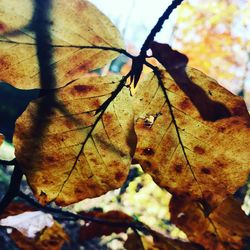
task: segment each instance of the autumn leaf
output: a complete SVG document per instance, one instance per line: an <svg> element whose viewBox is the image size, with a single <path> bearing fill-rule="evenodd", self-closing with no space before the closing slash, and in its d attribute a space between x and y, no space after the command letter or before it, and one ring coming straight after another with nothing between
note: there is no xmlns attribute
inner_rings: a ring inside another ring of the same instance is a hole
<svg viewBox="0 0 250 250"><path fill-rule="evenodd" d="M129 234L124 246L126 250L188 250L202 250L203 248L199 245L194 243L181 241L182 240L173 239L165 236L155 231L151 230L151 236L137 235L134 233Z"/></svg>
<svg viewBox="0 0 250 250"><path fill-rule="evenodd" d="M43 250L47 249L56 250L60 250L64 243L69 240L68 236L60 224L55 221L51 227L47 227L34 238L30 238L25 236L21 233L18 231L14 229L11 234L10 236L15 243L18 248L22 250ZM15 216L15 215L29 211L35 212L33 208L28 206L24 203L11 203L5 213L1 215L1 218L8 216Z"/></svg>
<svg viewBox="0 0 250 250"><path fill-rule="evenodd" d="M214 80L197 70L193 69L187 69L187 75L194 85L203 91L211 104L220 103L230 112L230 117L209 120L205 120L197 106L191 101L189 96L181 89L165 71L161 71L160 75L168 96L169 104L159 85L157 76L151 73L145 81L141 83L135 97L136 122L135 130L138 139L135 158L146 172L150 174L158 185L165 188L173 194L183 195L195 200L200 200L208 211L216 206L229 195L233 193L246 182L250 170L249 165L250 159L249 150L250 142L249 115L244 102L241 98L232 94L221 86ZM208 113L211 106L205 105L202 109ZM217 109L210 111L216 115ZM172 113L170 112L169 103Z"/></svg>
<svg viewBox="0 0 250 250"><path fill-rule="evenodd" d="M197 202L193 202L188 199L181 197L176 197L174 196L170 203L171 221L177 225L182 230L186 233L189 239L204 246L205 249L214 250L243 249L244 244L244 240L250 237L250 220L241 209L241 204L236 200L230 197L225 200L207 217L204 212L202 205Z"/></svg>
<svg viewBox="0 0 250 250"><path fill-rule="evenodd" d="M73 203L87 198L99 196L108 191L120 187L126 179L135 145L133 127L133 117L131 97L128 89L124 88L103 112L96 113L99 108L104 106L118 86L122 87L121 77L115 76L108 76L106 77L98 77L82 78L35 101L31 102L27 109L17 121L14 138L16 157L24 172L30 185L39 201L45 203L54 200L57 204L64 205ZM57 109L50 107L51 96L55 96ZM44 102L44 109L39 109Z"/></svg>
<svg viewBox="0 0 250 250"><path fill-rule="evenodd" d="M79 234L79 238L81 242L86 241L84 240L89 240L95 237L100 237L105 235L107 236L113 233L117 233L126 232L129 226L125 226L126 221L128 223L133 221L133 218L124 213L120 211L114 210L105 213L97 211L92 212L88 213L84 213L84 215L92 216L107 221L107 224L102 224L94 222L90 222L81 227ZM121 225L119 226L115 226L108 223L110 222L121 223Z"/></svg>
<svg viewBox="0 0 250 250"><path fill-rule="evenodd" d="M119 33L107 17L102 14L94 5L85 0L75 0L69 1L65 0L39 1L26 0L21 2L16 0L12 1L3 0L0 4L0 63L1 67L0 80L7 82L16 87L28 89L37 87L52 88L62 86L87 72L103 66L114 58L118 56L117 52L99 49L87 48L83 48L78 46L100 46L122 48L123 44Z"/></svg>

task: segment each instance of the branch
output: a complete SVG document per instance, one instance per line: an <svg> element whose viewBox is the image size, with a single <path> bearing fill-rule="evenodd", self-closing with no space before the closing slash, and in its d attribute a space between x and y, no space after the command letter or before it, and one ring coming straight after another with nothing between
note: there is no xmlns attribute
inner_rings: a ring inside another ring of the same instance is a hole
<svg viewBox="0 0 250 250"><path fill-rule="evenodd" d="M31 205L45 212L60 215L60 217L56 216L55 217L61 220L61 219L68 220L73 220L77 221L78 220L89 221L101 224L103 224L115 227L129 227L134 228L144 233L148 234L149 230L147 226L141 222L136 220L137 221L127 222L117 222L98 218L86 215L82 215L73 213L68 211L65 211L59 208L53 208L48 206L44 206L39 203L27 195L20 191L18 194L18 198L19 197L27 202Z"/></svg>
<svg viewBox="0 0 250 250"><path fill-rule="evenodd" d="M175 8L176 8L184 1L182 0L173 0L171 4L168 7L163 14L158 20L156 24L144 42L144 43L141 49L140 55L144 57L146 56L146 52L149 48L152 41L153 42L155 36L162 28L163 23L167 20Z"/></svg>
<svg viewBox="0 0 250 250"><path fill-rule="evenodd" d="M22 180L23 173L20 168L17 162L16 163L11 178L10 184L9 185L8 190L2 199L0 203L0 214L3 213L6 208L18 194L20 189L21 180Z"/></svg>

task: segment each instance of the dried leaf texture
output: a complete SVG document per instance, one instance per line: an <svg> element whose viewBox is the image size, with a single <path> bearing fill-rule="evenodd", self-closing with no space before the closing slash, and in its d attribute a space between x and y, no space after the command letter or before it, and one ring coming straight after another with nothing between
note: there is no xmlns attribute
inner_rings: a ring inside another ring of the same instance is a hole
<svg viewBox="0 0 250 250"><path fill-rule="evenodd" d="M243 249L245 240L250 237L250 220L241 209L241 203L230 197L225 200L207 217L205 215L201 204L189 200L182 197L173 197L170 203L171 220L182 230L185 232L190 240L200 244L207 250L220 250Z"/></svg>
<svg viewBox="0 0 250 250"><path fill-rule="evenodd" d="M0 1L0 63L1 67L0 80L7 82L18 88L36 88L38 87L51 88L62 86L83 74L90 71L103 66L117 56L117 52L97 49L82 49L72 46L101 46L123 48L123 43L119 33L107 17L102 14L94 5L85 0L74 0L70 1L64 0L42 1L25 0L21 2L15 0L10 2L6 0Z"/></svg>
<svg viewBox="0 0 250 250"><path fill-rule="evenodd" d="M76 81L63 88L54 91L50 94L31 103L27 109L17 121L14 138L17 159L21 164L30 185L39 201L43 203L55 200L57 204L66 205L88 198L98 196L110 190L120 187L126 179L131 161L134 146L133 115L129 91L125 87L106 110L101 119L97 122L100 113L96 114L96 110L109 98L120 82L120 78L116 76L108 76L106 77L99 77L83 78ZM52 109L51 100L56 103ZM95 129L90 133L95 123Z"/></svg>
<svg viewBox="0 0 250 250"><path fill-rule="evenodd" d="M160 72L173 111L174 121L162 90L158 83L157 77L152 74L145 81L140 84L141 88L137 90L135 103L136 115L136 122L135 129L138 141L135 158L141 165L146 172L153 176L155 182L173 194L183 195L195 200L200 200L209 209L215 207L230 194L235 192L237 188L244 184L250 171L250 156L249 152L250 144L250 119L244 101L239 97L232 94L221 86L214 80L197 70L188 68L187 75L192 82L206 93L205 104L209 103L223 105L231 113L230 117L209 121L203 119L198 109L190 99L165 71ZM205 105L202 110L209 114L211 105ZM211 111L218 116L217 109ZM198 96L193 93L197 101Z"/></svg>

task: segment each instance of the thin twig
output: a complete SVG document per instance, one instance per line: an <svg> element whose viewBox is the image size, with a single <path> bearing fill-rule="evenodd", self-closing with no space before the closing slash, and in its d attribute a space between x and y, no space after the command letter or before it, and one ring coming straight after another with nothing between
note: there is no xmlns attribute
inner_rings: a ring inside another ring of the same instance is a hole
<svg viewBox="0 0 250 250"><path fill-rule="evenodd" d="M177 6L181 4L184 0L173 0L172 2L165 11L162 15L158 20L156 24L144 42L143 46L142 44L140 55L144 56L145 58L146 54L146 51L149 49L150 45L153 41L155 36L162 28L163 23L167 20L175 8L177 8Z"/></svg>
<svg viewBox="0 0 250 250"><path fill-rule="evenodd" d="M21 182L23 174L17 162L12 173L12 174L10 183L8 189L0 203L0 214L3 213L6 208L18 194L20 189Z"/></svg>

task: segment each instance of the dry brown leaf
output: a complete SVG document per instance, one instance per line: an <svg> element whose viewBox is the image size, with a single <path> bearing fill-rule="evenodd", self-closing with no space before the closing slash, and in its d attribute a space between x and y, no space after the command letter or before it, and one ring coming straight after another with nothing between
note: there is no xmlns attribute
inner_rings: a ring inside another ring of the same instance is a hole
<svg viewBox="0 0 250 250"><path fill-rule="evenodd" d="M207 100L216 107L223 104L227 110L231 113L230 117L213 121L208 121L203 119L195 105L191 102L189 97L185 94L165 71L161 72L163 81L170 101L180 137L178 139L177 130L175 126L163 93L158 83L157 77L152 74L149 75L147 80L141 83L135 96L136 120L135 130L137 135L138 140L135 158L141 165L146 172L152 175L158 185L165 188L173 194L184 195L196 200L201 200L208 209L215 207L230 194L234 193L236 189L244 184L250 171L250 156L249 152L250 144L250 122L249 115L244 102L240 97L234 95L222 87L214 80L197 70L193 69L188 69L187 73L194 86L199 86L199 89L205 92ZM203 111L210 112L209 106L204 106ZM215 113L219 110L210 110Z"/></svg>
<svg viewBox="0 0 250 250"><path fill-rule="evenodd" d="M189 239L204 246L205 249L212 250L223 250L242 249L244 244L244 240L250 237L250 220L241 209L241 203L230 197L225 200L207 217L205 216L203 206L197 202L193 202L183 197L173 197L170 203L171 221L177 225L182 230L186 233Z"/></svg>
<svg viewBox="0 0 250 250"><path fill-rule="evenodd" d="M37 237L33 239L26 237L21 233L18 231L14 229L11 234L11 237L19 249L24 250L45 250L49 249L54 250L60 250L64 243L70 239L60 224L55 221L53 225L53 226L44 229ZM28 206L24 203L22 203L12 202L1 216L1 218L3 218L7 216L16 215L22 213L26 211L34 211L34 209L33 208Z"/></svg>
<svg viewBox="0 0 250 250"><path fill-rule="evenodd" d="M43 203L55 200L57 204L66 205L88 198L98 196L110 190L120 187L126 179L134 148L133 114L131 106L131 97L128 89L124 88L106 110L102 118L97 124L91 136L87 138L99 114L95 115L95 111L107 100L118 85L120 78L116 76L108 76L106 77L93 77L80 79L71 84L33 102L29 105L27 109L17 121L15 130L14 141L17 159L20 163L30 185L39 201ZM51 102L56 102L54 108L50 107Z"/></svg>
<svg viewBox="0 0 250 250"><path fill-rule="evenodd" d="M15 230L15 231L12 232L11 237L14 241L18 248L22 250L60 250L65 242L69 240L68 236L63 229L59 223L55 222L52 227L48 228L45 229L40 236L34 239L31 239L24 236L19 232Z"/></svg>
<svg viewBox="0 0 250 250"><path fill-rule="evenodd" d="M48 1L52 4L49 7L42 2L30 0L20 1L15 0L11 1L3 0L0 3L0 63L1 67L0 80L7 82L16 87L23 88L48 87L52 88L62 86L87 72L103 66L114 58L118 56L117 52L94 49L82 49L71 47L71 45L84 46L101 46L122 48L123 44L119 32L108 19L92 4L85 0L58 0ZM37 28L36 32L32 30L32 27ZM40 44L37 48L33 44ZM36 24L36 18L39 25Z"/></svg>
<svg viewBox="0 0 250 250"><path fill-rule="evenodd" d="M108 222L106 224L102 224L94 222L92 222L88 223L81 227L79 234L79 238L81 242L84 242L85 240L89 240L95 237L100 237L104 235L108 236L109 235L113 233L117 233L126 232L128 228L129 227L125 225L121 225L124 223L132 222L133 218L124 213L120 211L113 210L105 213L101 212L88 213L84 213L84 215L93 216L93 217L101 219ZM121 223L122 224L118 226L113 226L109 224L109 222Z"/></svg>
<svg viewBox="0 0 250 250"><path fill-rule="evenodd" d="M201 246L194 243L186 242L180 240L168 238L157 232L152 230L151 233L152 233L152 237L150 236L146 236L142 235L142 236L137 235L134 233L128 235L128 238L124 245L125 249L130 250L188 250L204 250Z"/></svg>

